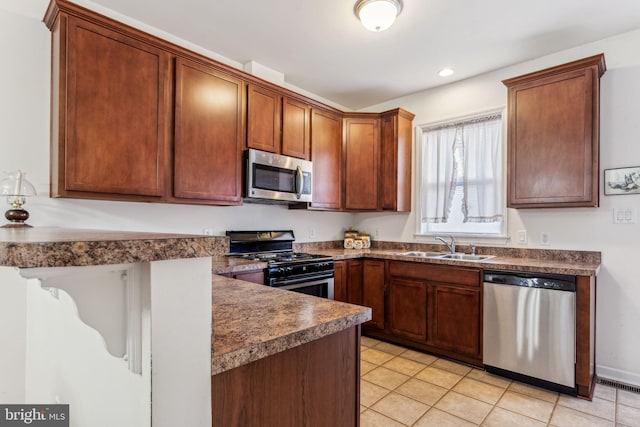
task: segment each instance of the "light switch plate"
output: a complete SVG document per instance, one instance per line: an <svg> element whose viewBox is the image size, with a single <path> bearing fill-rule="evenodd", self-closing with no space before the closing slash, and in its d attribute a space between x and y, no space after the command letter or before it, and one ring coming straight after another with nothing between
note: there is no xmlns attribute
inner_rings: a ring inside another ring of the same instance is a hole
<svg viewBox="0 0 640 427"><path fill-rule="evenodd" d="M627 207L629 208L613 208L613 224L635 224L635 212L634 208Z"/></svg>

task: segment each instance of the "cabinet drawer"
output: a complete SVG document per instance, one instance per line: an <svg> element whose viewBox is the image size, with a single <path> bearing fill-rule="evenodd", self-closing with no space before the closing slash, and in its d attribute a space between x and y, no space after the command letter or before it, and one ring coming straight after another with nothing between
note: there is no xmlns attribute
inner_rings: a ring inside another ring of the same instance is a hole
<svg viewBox="0 0 640 427"><path fill-rule="evenodd" d="M481 270L476 268L460 267L445 265L447 266L414 262L389 262L389 272L392 277L398 277L423 280L431 281L441 283L448 283L476 287L480 287L481 277Z"/></svg>

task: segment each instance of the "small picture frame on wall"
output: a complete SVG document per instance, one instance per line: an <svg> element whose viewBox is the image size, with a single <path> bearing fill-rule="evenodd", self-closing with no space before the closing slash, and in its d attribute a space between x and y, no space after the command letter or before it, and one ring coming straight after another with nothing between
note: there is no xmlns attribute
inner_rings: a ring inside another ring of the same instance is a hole
<svg viewBox="0 0 640 427"><path fill-rule="evenodd" d="M635 167L630 167L610 169L606 169L604 172L604 195L615 195L640 194L640 166Z"/></svg>

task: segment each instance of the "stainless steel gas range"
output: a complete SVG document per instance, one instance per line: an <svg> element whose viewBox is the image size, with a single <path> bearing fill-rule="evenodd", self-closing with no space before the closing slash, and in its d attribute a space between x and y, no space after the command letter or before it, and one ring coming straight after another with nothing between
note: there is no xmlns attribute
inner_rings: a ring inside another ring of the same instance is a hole
<svg viewBox="0 0 640 427"><path fill-rule="evenodd" d="M265 285L331 299L334 299L334 270L333 259L327 256L305 253L293 252L294 234L292 230L279 230L277 231L227 231L226 235L230 237L230 251L228 255L245 259L267 262L268 266L265 270Z"/></svg>

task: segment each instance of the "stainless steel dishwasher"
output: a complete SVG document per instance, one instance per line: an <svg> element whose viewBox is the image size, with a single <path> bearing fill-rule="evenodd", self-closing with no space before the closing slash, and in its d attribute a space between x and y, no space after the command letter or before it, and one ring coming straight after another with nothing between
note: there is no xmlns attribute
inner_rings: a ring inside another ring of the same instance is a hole
<svg viewBox="0 0 640 427"><path fill-rule="evenodd" d="M541 274L507 271L496 271L484 270L483 311L483 362L487 371L542 387L569 394L577 395L575 380L575 329L576 285L575 276Z"/></svg>

